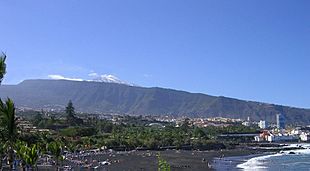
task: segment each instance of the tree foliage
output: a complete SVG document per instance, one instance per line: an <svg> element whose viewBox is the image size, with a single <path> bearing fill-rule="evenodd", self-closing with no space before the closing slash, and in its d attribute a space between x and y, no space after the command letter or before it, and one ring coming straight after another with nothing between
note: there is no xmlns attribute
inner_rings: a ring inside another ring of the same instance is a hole
<svg viewBox="0 0 310 171"><path fill-rule="evenodd" d="M39 158L40 151L38 145L34 144L33 144L29 146L24 142L22 141L17 141L15 147L16 145L16 153L17 157L21 160L22 167L29 166L27 167L33 168L35 167Z"/></svg>
<svg viewBox="0 0 310 171"><path fill-rule="evenodd" d="M0 131L2 143L7 152L7 160L9 164L12 170L14 158L14 144L15 140L17 137L17 119L15 115L15 106L13 101L9 98L4 102L0 99ZM6 72L6 66L5 59L6 61L6 56L3 52L0 58L0 83L1 83Z"/></svg>
<svg viewBox="0 0 310 171"><path fill-rule="evenodd" d="M71 99L68 103L68 104L65 111L67 116L66 115L68 124L73 126L80 125L83 123L83 120L79 119L81 118L76 117L75 112L75 110L72 102Z"/></svg>
<svg viewBox="0 0 310 171"><path fill-rule="evenodd" d="M68 120L72 118L75 118L75 109L74 109L72 101L70 100L67 105L66 110L65 109L67 116Z"/></svg>
<svg viewBox="0 0 310 171"><path fill-rule="evenodd" d="M48 150L53 156L55 161L56 161L55 165L56 164L57 167L59 163L59 160L62 160L62 154L61 156L63 148L61 143L59 142L54 141L48 144Z"/></svg>
<svg viewBox="0 0 310 171"><path fill-rule="evenodd" d="M5 62L6 58L6 54L2 53L2 55L0 55L0 85L2 81L4 76L6 73L6 63Z"/></svg>
<svg viewBox="0 0 310 171"><path fill-rule="evenodd" d="M160 156L160 153L158 153L158 171L171 171L171 169L169 163Z"/></svg>
<svg viewBox="0 0 310 171"><path fill-rule="evenodd" d="M2 128L1 133L5 141L10 143L14 142L17 136L17 119L15 115L15 106L12 100L8 98L4 103L1 99L0 102L0 112L1 122Z"/></svg>

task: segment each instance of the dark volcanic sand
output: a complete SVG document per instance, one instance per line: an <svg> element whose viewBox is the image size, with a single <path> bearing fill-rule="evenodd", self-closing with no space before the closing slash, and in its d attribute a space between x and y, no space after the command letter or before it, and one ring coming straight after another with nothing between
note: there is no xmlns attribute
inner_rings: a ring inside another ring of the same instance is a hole
<svg viewBox="0 0 310 171"><path fill-rule="evenodd" d="M201 171L214 170L208 167L208 162L213 165L213 159L217 157L239 156L252 154L254 151L242 150L236 150L214 151L194 151L172 150L168 150L164 151L159 151L163 159L165 159L170 165L172 171L176 170L179 171ZM158 161L157 157L158 151L134 151L132 152L123 152L108 154L101 155L87 160L94 160L103 161L108 159L112 164L99 170L118 171L157 171Z"/></svg>

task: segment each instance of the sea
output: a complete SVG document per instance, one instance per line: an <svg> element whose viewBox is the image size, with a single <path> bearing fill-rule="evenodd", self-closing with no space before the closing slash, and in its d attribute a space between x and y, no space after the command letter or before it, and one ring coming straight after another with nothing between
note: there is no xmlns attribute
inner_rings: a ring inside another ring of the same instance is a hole
<svg viewBox="0 0 310 171"><path fill-rule="evenodd" d="M214 165L215 170L226 171L226 170L237 171L282 171L310 171L310 144L292 144L288 146L295 147L302 147L305 149L300 149L283 151L276 153L266 153L258 155L245 156L237 157L229 157L221 159L216 159Z"/></svg>

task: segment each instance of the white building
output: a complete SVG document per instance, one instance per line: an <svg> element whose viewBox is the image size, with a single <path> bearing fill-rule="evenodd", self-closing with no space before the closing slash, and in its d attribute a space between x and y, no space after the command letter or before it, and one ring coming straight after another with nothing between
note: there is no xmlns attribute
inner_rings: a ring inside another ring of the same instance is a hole
<svg viewBox="0 0 310 171"><path fill-rule="evenodd" d="M300 134L300 137L301 141L310 141L310 137L309 133L304 133L304 132Z"/></svg>
<svg viewBox="0 0 310 171"><path fill-rule="evenodd" d="M271 135L267 137L267 141L272 142L279 142L294 141L298 141L298 137L297 136L289 135L280 134L274 135L276 134L271 134Z"/></svg>
<svg viewBox="0 0 310 171"><path fill-rule="evenodd" d="M291 134L295 135L299 135L302 134L302 131L298 129L293 129L292 131L291 129Z"/></svg>
<svg viewBox="0 0 310 171"><path fill-rule="evenodd" d="M262 139L264 138L260 136L255 136L254 139L254 141L258 142L262 142L266 140Z"/></svg>
<svg viewBox="0 0 310 171"><path fill-rule="evenodd" d="M262 120L260 120L258 124L258 127L262 129L266 129L268 127L266 121Z"/></svg>
<svg viewBox="0 0 310 171"><path fill-rule="evenodd" d="M250 122L246 121L241 124L245 126L250 126Z"/></svg>

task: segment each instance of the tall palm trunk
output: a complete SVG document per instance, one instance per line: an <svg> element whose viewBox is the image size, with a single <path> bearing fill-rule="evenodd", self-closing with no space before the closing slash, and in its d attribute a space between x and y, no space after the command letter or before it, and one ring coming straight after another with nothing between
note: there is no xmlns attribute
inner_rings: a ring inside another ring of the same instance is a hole
<svg viewBox="0 0 310 171"><path fill-rule="evenodd" d="M56 162L56 171L60 170L59 169L59 162L57 157Z"/></svg>

